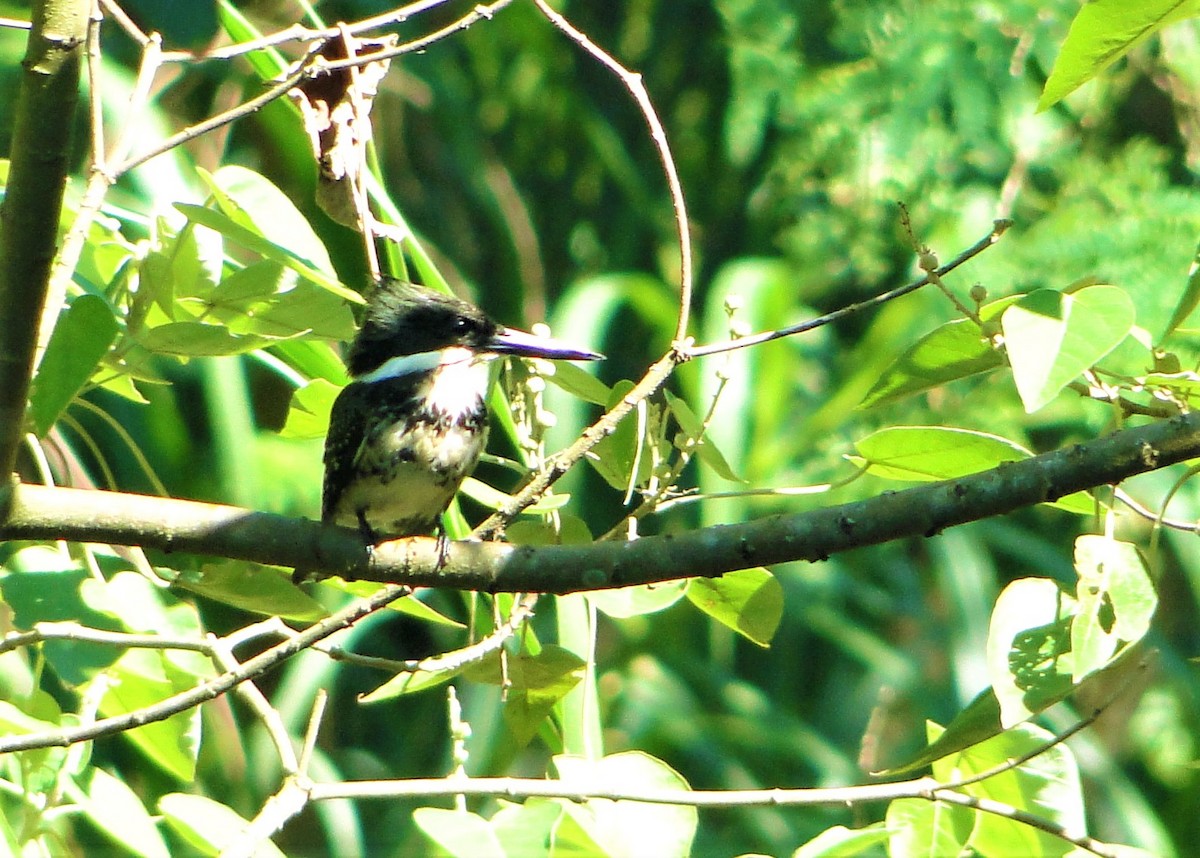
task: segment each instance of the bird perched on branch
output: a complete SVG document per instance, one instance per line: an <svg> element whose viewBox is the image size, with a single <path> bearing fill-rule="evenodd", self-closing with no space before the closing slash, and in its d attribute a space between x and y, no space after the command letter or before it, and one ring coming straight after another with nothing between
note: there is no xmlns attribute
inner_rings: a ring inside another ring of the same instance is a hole
<svg viewBox="0 0 1200 858"><path fill-rule="evenodd" d="M349 350L347 362L351 380L334 402L325 446L322 521L357 527L367 541L432 533L465 477L475 468L487 438L488 362L499 356L512 355L559 360L595 360L604 357L597 352L500 326L468 302L410 284L385 278L370 297L364 322Z"/></svg>

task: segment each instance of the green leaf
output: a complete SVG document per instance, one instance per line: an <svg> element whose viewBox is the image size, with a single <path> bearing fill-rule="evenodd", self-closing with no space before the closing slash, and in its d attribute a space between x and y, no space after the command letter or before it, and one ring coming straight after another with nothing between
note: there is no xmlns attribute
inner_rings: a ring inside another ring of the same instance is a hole
<svg viewBox="0 0 1200 858"><path fill-rule="evenodd" d="M873 774L880 777L894 777L911 775L940 759L983 741L1001 732L1003 728L1000 721L1000 708L995 693L989 687L976 696L935 739L911 759L902 764Z"/></svg>
<svg viewBox="0 0 1200 858"><path fill-rule="evenodd" d="M1076 682L1088 674L1105 666L1122 646L1141 640L1147 632L1157 604L1157 596L1141 556L1134 545L1095 534L1083 534L1075 542L1075 567L1079 577L1076 595L1078 606L1071 628L1071 648L1073 659L1073 675Z"/></svg>
<svg viewBox="0 0 1200 858"><path fill-rule="evenodd" d="M506 669L501 669L499 658L489 658L468 668L467 676L473 680L506 687L507 697L504 713L505 721L520 746L527 744L533 737L555 705L583 679L586 663L576 655L561 646L547 645L535 654L524 650L507 659Z"/></svg>
<svg viewBox="0 0 1200 858"><path fill-rule="evenodd" d="M462 484L460 491L475 502L488 509L497 510L511 500L511 496L472 477L467 477ZM570 500L570 494L547 494L522 511L526 514L542 514L563 508Z"/></svg>
<svg viewBox="0 0 1200 858"><path fill-rule="evenodd" d="M459 630L466 629L466 625L439 612L421 600L415 594L390 602L387 609L410 616L423 622ZM355 581L349 582L339 578L328 578L320 582L320 586L332 588L344 593L348 593L358 598L367 598L376 594L383 585L367 581Z"/></svg>
<svg viewBox="0 0 1200 858"><path fill-rule="evenodd" d="M167 698L195 687L198 683L196 675L178 669L165 652L130 648L96 681L109 689L101 699L99 710L104 717L121 716L156 704ZM120 734L163 770L185 784L193 779L200 741L200 711L197 707L162 720L149 723Z"/></svg>
<svg viewBox="0 0 1200 858"><path fill-rule="evenodd" d="M279 262L307 279L347 301L358 304L364 303L362 295L340 284L314 265L310 258L295 253L269 240L259 233L240 224L224 213L192 204L176 203L175 207L192 221L215 231L248 249L258 253L267 259Z"/></svg>
<svg viewBox="0 0 1200 858"><path fill-rule="evenodd" d="M890 402L960 379L1001 367L1004 363L1002 353L996 349L973 320L957 319L943 325L921 338L884 371L860 403L859 408L867 408ZM1020 298L1014 294L980 308L980 319L987 323Z"/></svg>
<svg viewBox="0 0 1200 858"><path fill-rule="evenodd" d="M768 570L759 567L726 574L715 579L699 578L689 580L687 588L687 598L702 611L761 647L767 648L783 616L784 599L782 586Z"/></svg>
<svg viewBox="0 0 1200 858"><path fill-rule="evenodd" d="M949 427L893 427L878 431L856 442L855 446L861 458L857 460L868 467L873 475L891 479L921 482L957 478L989 469L1003 462L1021 461L1031 455L1028 451L1007 439L981 432Z"/></svg>
<svg viewBox="0 0 1200 858"><path fill-rule="evenodd" d="M964 791L981 799L999 802L1055 823L1070 831L1086 831L1080 775L1073 754L1064 743L1050 744L1054 734L1036 725L1025 723L1008 729L988 740L934 764L933 775L940 780L973 776L1038 750L1042 752L1017 767L964 787ZM994 814L970 811L975 816L969 842L974 852L981 855L1034 855L1047 857L1074 855L1073 845L1023 823Z"/></svg>
<svg viewBox="0 0 1200 858"><path fill-rule="evenodd" d="M583 809L561 799L529 798L521 805L505 805L491 818L491 826L508 857L549 855L576 856L598 856L606 854L601 846L587 834L585 827L574 818Z"/></svg>
<svg viewBox="0 0 1200 858"><path fill-rule="evenodd" d="M24 710L8 700L0 700L0 735L8 736L55 733L65 726L74 726L76 720L69 716L65 719L52 697L44 691L37 690L26 700L21 700ZM17 753L14 757L27 775L22 785L27 797L37 794L45 794L57 789L59 780L68 761L68 749L59 747L33 749Z"/></svg>
<svg viewBox="0 0 1200 858"><path fill-rule="evenodd" d="M234 205L253 224L253 228L276 245L287 249L297 257L311 262L330 278L337 275L323 243L304 216L281 190L262 175L239 165L224 165L212 175L210 186L224 193L217 197L218 204L225 213L232 216Z"/></svg>
<svg viewBox="0 0 1200 858"><path fill-rule="evenodd" d="M603 406L610 400L611 389L593 375L574 363L563 361L551 363L555 371L545 377L550 382L575 397L590 403Z"/></svg>
<svg viewBox="0 0 1200 858"><path fill-rule="evenodd" d="M82 805L87 818L110 838L131 853L142 858L169 858L170 853L153 819L138 797L125 782L99 768L91 768L87 799Z"/></svg>
<svg viewBox="0 0 1200 858"><path fill-rule="evenodd" d="M61 414L91 377L117 336L118 327L113 310L104 299L85 293L75 298L55 328L32 383L30 410L38 437L44 437Z"/></svg>
<svg viewBox="0 0 1200 858"><path fill-rule="evenodd" d="M1090 0L1082 5L1072 24L1038 102L1037 110L1045 110L1094 77L1141 42L1165 26L1200 14L1200 2L1192 0Z"/></svg>
<svg viewBox="0 0 1200 858"><path fill-rule="evenodd" d="M851 858L865 854L868 849L889 839L889 833L884 822L857 829L850 829L840 825L831 827L804 844L793 853L792 858Z"/></svg>
<svg viewBox="0 0 1200 858"><path fill-rule="evenodd" d="M1070 295L1048 289L1038 290L1027 295L1003 313L1002 323L1009 360L1018 391L1027 412L1032 413L1050 402L1063 388L1115 348L1129 334L1134 322L1134 306L1128 295L1117 287L1101 285L1089 287Z"/></svg>
<svg viewBox="0 0 1200 858"><path fill-rule="evenodd" d="M283 437L294 438L311 438L324 437L328 430L329 419L333 404L343 388L323 378L315 378L300 388L293 391L285 424L280 433Z"/></svg>
<svg viewBox="0 0 1200 858"><path fill-rule="evenodd" d="M747 482L736 475L725 457L706 435L704 424L683 399L675 396L668 391L664 391L668 407L681 427L683 437L676 437L675 446L681 450L692 449L699 460L714 471L719 476L732 482Z"/></svg>
<svg viewBox="0 0 1200 858"><path fill-rule="evenodd" d="M906 799L893 800L889 805L884 819L888 834L888 855L906 858L920 856L956 856L962 854L974 824L974 813L968 808L920 799Z"/></svg>
<svg viewBox="0 0 1200 858"><path fill-rule="evenodd" d="M162 797L159 802L159 809L168 825L190 846L205 856L216 856L236 842L247 830L249 823L229 807L204 796L178 793L171 793ZM255 858L284 858L283 853L269 840L263 840L256 845Z"/></svg>
<svg viewBox="0 0 1200 858"><path fill-rule="evenodd" d="M275 616L299 622L316 622L329 614L320 604L291 582L289 575L279 568L243 561L228 560L203 564L199 571L184 571L173 581L174 585L221 603L266 616Z"/></svg>
<svg viewBox="0 0 1200 858"><path fill-rule="evenodd" d="M100 712L106 716L123 715L155 704L170 696L191 689L212 676L213 669L208 660L197 651L130 649L93 681L101 689L107 689L100 701ZM140 575L125 570L106 582L90 578L81 584L80 593L89 608L118 617L125 629L133 632L199 640L202 633L199 618L195 608L156 587ZM179 713L165 720L150 723L122 734L157 765L180 780L189 782L194 775L200 739L200 712L198 708Z"/></svg>
<svg viewBox="0 0 1200 858"><path fill-rule="evenodd" d="M637 482L648 476L651 465L649 456L641 454L645 439L643 433L639 431L639 414L634 412L618 424L614 432L597 443L593 449L595 455L587 457L586 461L614 488L623 492L627 490L631 482ZM634 384L626 379L615 384L606 407L611 408L633 389ZM643 402L641 407L650 408L650 403ZM632 474L636 466L637 474Z"/></svg>
<svg viewBox="0 0 1200 858"><path fill-rule="evenodd" d="M677 580L658 583L587 592L583 594L586 600L608 616L619 619L625 619L658 612L666 609L681 599L687 591L688 585L687 580Z"/></svg>
<svg viewBox="0 0 1200 858"><path fill-rule="evenodd" d="M296 279L296 274L275 261L263 260L232 272L226 276L210 290L202 295L202 302L207 311L213 311L218 321L229 322L231 317L244 315L246 311L264 303L283 289L291 288Z"/></svg>
<svg viewBox="0 0 1200 858"><path fill-rule="evenodd" d="M429 807L420 807L413 812L413 820L422 833L433 843L447 854L456 858L506 858L506 853L490 823L479 815L466 811Z"/></svg>
<svg viewBox="0 0 1200 858"><path fill-rule="evenodd" d="M1073 671L1070 649L1070 620L1075 601L1052 580L1039 578L1025 578L1011 582L1000 594L993 609L986 647L986 660L989 677L1000 705L1002 726L1007 727L1025 720L1035 712L1060 699L1070 690Z"/></svg>
<svg viewBox="0 0 1200 858"><path fill-rule="evenodd" d="M226 326L192 321L169 322L144 331L138 339L138 343L149 351L182 357L221 356L240 354L256 350L274 342L278 338L235 334Z"/></svg>
<svg viewBox="0 0 1200 858"><path fill-rule="evenodd" d="M1185 322L1200 302L1200 244L1198 244L1189 270L1185 288L1160 339L1165 340Z"/></svg>
<svg viewBox="0 0 1200 858"><path fill-rule="evenodd" d="M81 594L81 585L91 577L88 571L65 554L48 546L30 546L17 552L6 564L11 573L0 579L0 594L14 612L13 625L18 629L30 629L40 621L74 621L89 627L112 631L123 631L115 618L88 605ZM70 686L79 686L113 664L120 655L120 649L52 639L41 645L45 658L61 681Z"/></svg>
<svg viewBox="0 0 1200 858"><path fill-rule="evenodd" d="M377 703L405 695L416 693L440 686L463 673L467 667L466 663L458 662L452 665L431 670L418 669L399 673L381 685L359 697L359 702L365 704Z"/></svg>
<svg viewBox="0 0 1200 858"><path fill-rule="evenodd" d="M685 858L689 855L698 820L697 808L688 806L659 805L627 801L592 800L584 804L594 822L587 831L610 855L629 856L653 855L657 858ZM687 782L665 763L643 752L631 751L608 756L598 760L562 755L554 756L554 765L565 788L585 793L597 791L616 792L632 790L644 791L689 789Z"/></svg>

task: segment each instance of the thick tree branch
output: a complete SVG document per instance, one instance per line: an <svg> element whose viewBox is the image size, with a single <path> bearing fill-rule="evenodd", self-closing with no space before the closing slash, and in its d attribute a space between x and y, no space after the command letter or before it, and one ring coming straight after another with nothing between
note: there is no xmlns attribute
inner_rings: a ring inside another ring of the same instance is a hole
<svg viewBox="0 0 1200 858"><path fill-rule="evenodd" d="M402 539L367 549L353 530L321 526L311 521L194 502L106 492L24 486L16 488L0 539L63 539L135 545L322 570L354 579L491 591L564 593L656 582L690 576L717 576L737 569L800 560L819 561L836 552L913 536L931 536L952 526L1005 513L1200 456L1200 414L1191 414L1132 429L955 480L928 484L848 504L682 533L578 546L515 546L504 543L453 542L442 559L436 539Z"/></svg>
<svg viewBox="0 0 1200 858"><path fill-rule="evenodd" d="M0 213L0 482L7 483L23 432L27 393L34 365L37 325L45 301L49 272L56 250L59 215L66 184L71 133L77 101L90 7L90 0L46 0L35 5L14 118L9 179Z"/></svg>

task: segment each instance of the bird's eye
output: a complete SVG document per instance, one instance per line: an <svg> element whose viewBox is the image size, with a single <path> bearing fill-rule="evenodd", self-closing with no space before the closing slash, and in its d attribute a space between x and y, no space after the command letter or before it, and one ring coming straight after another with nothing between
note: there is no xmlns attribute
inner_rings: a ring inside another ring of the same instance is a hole
<svg viewBox="0 0 1200 858"><path fill-rule="evenodd" d="M468 331L472 328L471 320L465 316L457 316L453 322L453 330L457 333L464 333Z"/></svg>

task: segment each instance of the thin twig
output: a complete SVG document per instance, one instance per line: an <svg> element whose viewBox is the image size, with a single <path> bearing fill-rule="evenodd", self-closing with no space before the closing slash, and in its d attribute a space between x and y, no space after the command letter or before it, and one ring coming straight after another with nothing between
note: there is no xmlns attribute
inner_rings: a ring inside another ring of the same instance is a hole
<svg viewBox="0 0 1200 858"><path fill-rule="evenodd" d="M131 712L98 720L91 724L42 732L0 736L0 754L37 748L62 747L111 735L148 723L160 721L224 694L244 681L257 677L296 654L412 591L406 586L387 586L368 598L355 603L307 629L296 636L244 662L237 670L226 672L196 687L172 696L155 705Z"/></svg>
<svg viewBox="0 0 1200 858"><path fill-rule="evenodd" d="M1156 525L1183 532L1192 533L1200 532L1200 522L1192 521L1185 521L1165 518L1162 513L1156 512L1141 504L1122 488L1116 487L1113 496L1138 516Z"/></svg>
<svg viewBox="0 0 1200 858"><path fill-rule="evenodd" d="M308 793L309 800L355 799L451 796L499 797L508 799L557 798L582 803L591 800L626 801L705 808L831 806L906 799L940 801L1007 818L1051 835L1105 858L1118 858L1119 851L1087 835L1070 831L1057 823L997 801L958 793L929 776L902 782L826 788L740 790L613 790L591 783L520 778L451 778L345 782L337 784L313 784Z"/></svg>
<svg viewBox="0 0 1200 858"><path fill-rule="evenodd" d="M839 480L806 486L770 487L722 492L700 493L687 493L672 497L668 497L657 505L653 512L660 514L674 506L688 504L703 501L755 497L793 497L823 494L845 486L859 479L870 469L868 464L855 469L853 473Z"/></svg>
<svg viewBox="0 0 1200 858"><path fill-rule="evenodd" d="M885 303L908 294L931 282L929 274L908 284L795 325L776 330L751 335L728 342L723 342L690 348L685 355L689 358L697 358L757 345L777 339L805 332L834 322L853 314ZM937 268L935 272L939 277L949 273L995 244L1011 225L1011 221L997 219L990 233L965 250L948 263Z"/></svg>
<svg viewBox="0 0 1200 858"><path fill-rule="evenodd" d="M211 655L212 649L207 641L187 638L173 638L158 634L144 635L93 629L72 621L38 622L29 631L12 631L0 638L0 655L20 648L54 640L81 642L117 647L191 651Z"/></svg>
<svg viewBox="0 0 1200 858"><path fill-rule="evenodd" d="M614 432L619 424L640 402L656 392L665 382L678 364L690 359L734 350L811 330L865 309L879 305L912 292L929 282L927 276L912 283L791 327L744 337L734 341L695 347L676 342L673 349L653 364L631 391L582 433L576 441L553 457L545 468L536 474L498 510L476 527L472 534L473 538L486 539L497 534L524 509L533 503L601 440ZM1012 222L996 221L991 232L937 270L942 275L954 270L996 243Z"/></svg>
<svg viewBox="0 0 1200 858"><path fill-rule="evenodd" d="M323 688L319 688L316 693L308 724L304 737L301 754L299 759L298 774L307 777L312 758L315 752L318 735L328 699L328 692Z"/></svg>
<svg viewBox="0 0 1200 858"><path fill-rule="evenodd" d="M427 35L395 47L361 56L332 61L323 62L320 67L323 71L336 71L362 65L368 62L390 59L410 53L424 51L433 44L465 30L483 20L491 20L497 12L511 4L514 0L495 0L495 2L484 5L477 5L473 10L447 25Z"/></svg>
<svg viewBox="0 0 1200 858"><path fill-rule="evenodd" d="M693 281L690 230L683 191L665 131L644 85L641 74L630 71L552 8L543 0L533 0L538 8L548 20L619 78L635 99L649 128L667 179L675 217L680 253L680 305L674 341L682 346L687 336Z"/></svg>
<svg viewBox="0 0 1200 858"><path fill-rule="evenodd" d="M286 727L281 716L252 681L244 681L237 685L234 690L252 710L263 725L278 753L281 769L287 777L299 772L299 762ZM240 670L242 666L235 656L230 645L213 635L209 635L210 656L217 669L227 674Z"/></svg>
<svg viewBox="0 0 1200 858"><path fill-rule="evenodd" d="M93 166L102 170L105 162L105 150L103 120L103 100L101 94L101 76L102 58L100 40L100 28L103 21L103 15L100 10L99 0L94 0L88 28L86 52L87 62L88 89L91 127L91 157Z"/></svg>
<svg viewBox="0 0 1200 858"><path fill-rule="evenodd" d="M537 595L528 595L515 603L507 621L495 628L491 633L472 644L462 648L422 659L406 660L397 660L374 657L348 652L339 647L318 645L313 648L335 660L387 671L397 674L422 672L434 673L459 670L468 665L482 661L486 656L500 649L507 640L513 637L533 614L537 599Z"/></svg>
<svg viewBox="0 0 1200 858"><path fill-rule="evenodd" d="M113 0L98 0L106 12L126 33L132 39L140 46L144 48L151 37L143 31L137 25L125 12L118 3Z"/></svg>

